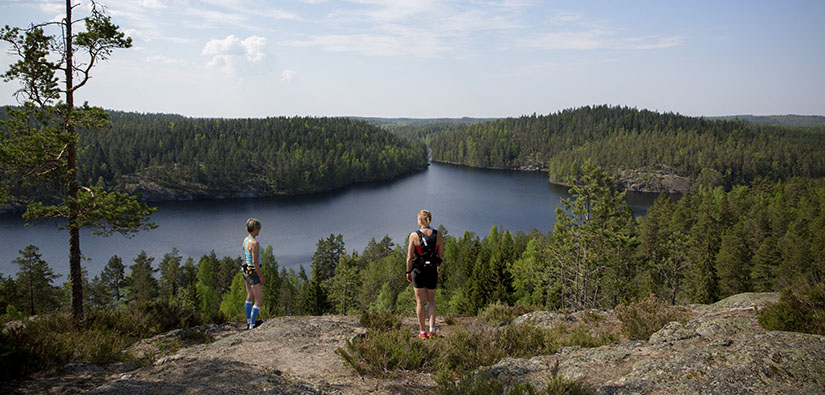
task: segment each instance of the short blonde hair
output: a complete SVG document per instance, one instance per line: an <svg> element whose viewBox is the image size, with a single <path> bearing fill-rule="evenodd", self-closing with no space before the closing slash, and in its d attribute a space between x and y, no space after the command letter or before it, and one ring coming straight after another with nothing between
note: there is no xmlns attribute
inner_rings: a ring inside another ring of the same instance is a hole
<svg viewBox="0 0 825 395"><path fill-rule="evenodd" d="M246 226L247 232L251 233L255 230L260 230L261 228L261 224L259 220L255 218L249 218L246 222Z"/></svg>
<svg viewBox="0 0 825 395"><path fill-rule="evenodd" d="M418 212L418 220L421 224L425 226L429 226L431 222L432 218L431 212L425 209L423 209Z"/></svg>

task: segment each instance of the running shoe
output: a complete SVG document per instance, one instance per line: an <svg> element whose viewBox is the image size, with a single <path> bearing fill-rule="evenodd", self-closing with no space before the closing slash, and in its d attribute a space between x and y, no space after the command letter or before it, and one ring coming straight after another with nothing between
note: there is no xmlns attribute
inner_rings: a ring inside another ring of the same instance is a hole
<svg viewBox="0 0 825 395"><path fill-rule="evenodd" d="M427 333L425 332L420 332L418 337L422 339L427 339L428 337Z"/></svg>

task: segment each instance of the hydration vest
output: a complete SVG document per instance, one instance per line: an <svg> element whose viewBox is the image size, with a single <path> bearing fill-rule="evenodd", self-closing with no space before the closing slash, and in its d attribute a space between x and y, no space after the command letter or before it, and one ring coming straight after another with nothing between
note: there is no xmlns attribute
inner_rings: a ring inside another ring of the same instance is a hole
<svg viewBox="0 0 825 395"><path fill-rule="evenodd" d="M426 236L421 230L417 230L416 232L419 238L419 245L415 246L415 255L413 258L413 265L419 269L430 268L434 268L443 262L438 253L437 236L437 230L434 229L430 236Z"/></svg>

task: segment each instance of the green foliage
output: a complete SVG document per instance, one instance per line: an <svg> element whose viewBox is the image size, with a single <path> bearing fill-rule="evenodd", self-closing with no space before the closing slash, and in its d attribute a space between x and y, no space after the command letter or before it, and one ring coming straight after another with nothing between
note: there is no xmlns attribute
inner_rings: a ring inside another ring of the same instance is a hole
<svg viewBox="0 0 825 395"><path fill-rule="evenodd" d="M72 14L76 7L66 2L65 16L46 23L32 24L26 29L7 27L0 29L0 39L11 45L12 51L18 58L1 77L7 82L18 80L21 87L14 94L23 104L22 109L6 109L7 119L0 123L0 201L12 200L27 207L24 217L28 219L63 218L66 222L58 227L69 229L69 259L73 318L80 320L83 314L83 288L79 228L90 228L93 234L109 235L116 232L126 235L155 227L148 219L153 210L129 194L107 190L99 186L81 186L76 175L85 167L78 164L79 128L91 132L99 130L107 124L107 116L102 109L88 106L75 107L74 93L89 82L92 67L109 57L114 49L131 47L131 42L93 1L89 10L90 16L76 19ZM85 23L85 31L73 30L74 24Z"/></svg>
<svg viewBox="0 0 825 395"><path fill-rule="evenodd" d="M790 331L825 335L825 283L817 283L817 284L785 289L781 294L779 302L760 310L758 320L761 326L767 330Z"/></svg>
<svg viewBox="0 0 825 395"><path fill-rule="evenodd" d="M514 395L534 395L538 394L559 395L579 395L594 394L595 392L583 383L577 381L573 381L557 375L546 383L544 391L539 391L530 383L518 382L495 375L488 369L482 369L464 374L457 379L448 374L438 376L437 381L439 385L438 393L447 395L460 394L497 395L501 394Z"/></svg>
<svg viewBox="0 0 825 395"><path fill-rule="evenodd" d="M42 312L54 311L57 306L57 287L52 285L53 280L59 277L59 275L54 274L47 262L43 261L38 248L33 245L29 245L23 250L19 251L20 256L11 262L19 266L19 272L17 273L16 290L20 297L20 307L31 316Z"/></svg>
<svg viewBox="0 0 825 395"><path fill-rule="evenodd" d="M21 377L37 371L59 367L71 362L83 362L103 365L114 362L127 360L132 358L123 351L130 345L142 338L147 338L176 328L187 327L201 324L200 317L192 310L172 306L166 303L153 303L134 303L127 309L110 310L91 310L87 312L85 320L81 322L73 321L71 316L59 313L42 314L18 324L9 326L0 332L0 382Z"/></svg>
<svg viewBox="0 0 825 395"><path fill-rule="evenodd" d="M348 341L346 346L335 351L345 362L360 374L385 376L396 370L428 369L433 365L437 351L435 347L413 336L409 330L403 329L396 329L387 331L368 331L364 337L357 337Z"/></svg>
<svg viewBox="0 0 825 395"><path fill-rule="evenodd" d="M104 268L100 276L102 283L105 284L112 294L111 295L115 304L119 304L127 285L125 274L125 267L120 257L114 254L110 259Z"/></svg>
<svg viewBox="0 0 825 395"><path fill-rule="evenodd" d="M511 306L498 301L496 303L490 304L478 313L478 318L482 321L489 324L507 323L519 316L531 312L533 310L522 305L517 305Z"/></svg>
<svg viewBox="0 0 825 395"><path fill-rule="evenodd" d="M200 260L198 265L196 289L198 312L205 317L206 320L212 322L219 322L223 320L223 316L220 313L220 303L221 297L218 278L219 268L220 264L213 250L210 255L204 255Z"/></svg>
<svg viewBox="0 0 825 395"><path fill-rule="evenodd" d="M365 122L345 118L285 117L258 119L222 119L188 118L175 115L110 112L111 126L106 133L81 133L79 161L84 165L78 175L80 180L102 181L106 187L116 190L145 189L148 184L153 184L176 196L242 196L251 193L262 196L315 193L336 189L355 183L391 179L411 171L425 168L427 163L426 146L398 137Z"/></svg>
<svg viewBox="0 0 825 395"><path fill-rule="evenodd" d="M151 265L155 258L148 256L146 252L142 250L135 259L134 264L130 266L131 272L127 279L127 289L130 301L145 302L154 301L158 295L158 283L153 274L158 270Z"/></svg>
<svg viewBox="0 0 825 395"><path fill-rule="evenodd" d="M479 167L510 169L531 166L547 169L551 180L558 182L581 175L580 164L590 160L615 177L627 169L638 169L645 175L660 170L689 178L704 186L749 184L762 178L775 182L796 177L825 177L825 129L751 124L737 120L715 121L669 113L664 114L624 107L587 106L543 116L525 116L460 126L445 126L442 133L433 133L431 144L433 160Z"/></svg>
<svg viewBox="0 0 825 395"><path fill-rule="evenodd" d="M229 292L223 295L220 305L220 312L226 317L231 320L245 322L245 316L244 305L246 298L246 292L245 281L241 272L239 270L234 278Z"/></svg>
<svg viewBox="0 0 825 395"><path fill-rule="evenodd" d="M624 192L616 192L614 180L588 161L582 167L583 175L578 179L569 181L572 186L570 199L562 199L563 207L556 207L556 221L551 238L544 253L550 257L549 262L536 273L541 280L543 286L552 291L560 290L560 300L550 302L566 308L580 309L613 306L625 293L623 288L632 276L632 258L630 253L634 242L631 211L624 199ZM537 286L527 281L532 287Z"/></svg>
<svg viewBox="0 0 825 395"><path fill-rule="evenodd" d="M648 298L625 305L618 305L615 309L616 314L621 323L621 329L623 334L632 340L648 340L652 334L664 327L668 323L674 321L679 321L685 323L690 319L692 314L687 310L683 308L669 305L665 302L658 299L654 295L650 295Z"/></svg>
<svg viewBox="0 0 825 395"><path fill-rule="evenodd" d="M375 308L374 309L370 309L361 314L359 321L361 326L370 330L385 331L389 330L400 329L402 317L393 313L390 310Z"/></svg>

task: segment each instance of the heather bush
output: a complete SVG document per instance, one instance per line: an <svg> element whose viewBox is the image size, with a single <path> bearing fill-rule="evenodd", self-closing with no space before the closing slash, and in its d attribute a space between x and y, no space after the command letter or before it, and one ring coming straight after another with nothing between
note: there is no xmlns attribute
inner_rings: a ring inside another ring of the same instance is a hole
<svg viewBox="0 0 825 395"><path fill-rule="evenodd" d="M60 313L43 314L25 319L18 324L6 326L0 333L0 381L5 381L43 370L62 366L68 363L79 362L103 364L127 360L131 358L124 350L139 339L146 338L174 329L193 326L201 323L200 317L194 310L165 303L148 302L130 305L127 309L105 310L89 310L83 322L75 322L69 315Z"/></svg>
<svg viewBox="0 0 825 395"><path fill-rule="evenodd" d="M359 321L361 326L370 330L386 330L399 329L401 326L401 316L393 313L392 311L384 309L372 308L361 314Z"/></svg>
<svg viewBox="0 0 825 395"><path fill-rule="evenodd" d="M450 374L439 374L436 379L439 385L437 393L447 395L477 394L482 395L497 395L501 394L512 395L536 395L540 394L557 395L587 395L596 393L581 382L570 380L556 374L546 383L543 391L539 391L531 383L517 381L490 374L489 369L479 369L473 372L465 373L455 380Z"/></svg>
<svg viewBox="0 0 825 395"><path fill-rule="evenodd" d="M648 340L652 334L659 330L668 323L674 321L685 323L690 319L692 314L687 310L683 308L669 305L667 302L659 300L652 293L649 297L640 301L633 302L629 305L620 305L615 308L616 315L621 322L621 329L623 334L632 340Z"/></svg>
<svg viewBox="0 0 825 395"><path fill-rule="evenodd" d="M360 374L383 376L390 374L395 370L423 369L431 367L436 356L436 348L426 342L412 336L409 330L403 329L394 329L387 331L370 331L364 336L357 337L348 341L345 347L338 348L335 352L350 366Z"/></svg>
<svg viewBox="0 0 825 395"><path fill-rule="evenodd" d="M530 312L533 310L521 305L510 306L502 302L498 301L489 305L478 313L477 317L484 322L491 324L507 323L519 316Z"/></svg>

